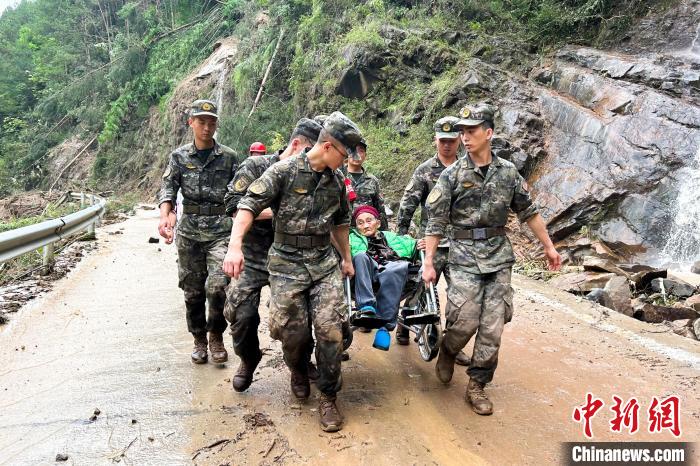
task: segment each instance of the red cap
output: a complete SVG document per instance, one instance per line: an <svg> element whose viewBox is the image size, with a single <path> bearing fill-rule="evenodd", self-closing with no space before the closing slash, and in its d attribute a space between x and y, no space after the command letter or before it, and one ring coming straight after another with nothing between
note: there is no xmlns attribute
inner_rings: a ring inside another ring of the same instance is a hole
<svg viewBox="0 0 700 466"><path fill-rule="evenodd" d="M262 154L266 154L266 149L265 145L260 142L255 142L250 146L249 151L250 153L257 152L261 153Z"/></svg>
<svg viewBox="0 0 700 466"><path fill-rule="evenodd" d="M379 219L380 215L377 209L371 206L367 205L361 205L363 206L359 206L354 210L353 215L353 219L356 219L360 214L364 213L368 213L372 214L375 218Z"/></svg>

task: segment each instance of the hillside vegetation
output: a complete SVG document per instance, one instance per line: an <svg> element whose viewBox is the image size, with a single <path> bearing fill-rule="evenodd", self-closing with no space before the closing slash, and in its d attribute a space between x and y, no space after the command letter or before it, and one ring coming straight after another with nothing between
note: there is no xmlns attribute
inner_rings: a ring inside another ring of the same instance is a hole
<svg viewBox="0 0 700 466"><path fill-rule="evenodd" d="M0 17L0 124L0 195L36 188L47 188L52 182L46 163L48 150L75 135L86 141L96 138L96 153L88 182L94 188L118 190L143 177L151 167L125 164L144 144L142 131L150 112L164 112L178 82L211 53L214 44L223 37L236 36L239 40L236 67L228 74L227 95L221 120L220 140L242 152L254 140L261 140L273 149L282 146L296 118L341 109L360 123L370 144L370 168L385 181L390 199L396 197L409 171L431 153L431 122L467 101L488 98L487 89L475 88L467 94L454 95L452 83L473 58L525 73L540 54L564 43L594 44L620 37L634 18L665 2L592 0L494 0L490 1L312 0L34 0L7 11ZM345 70L359 64L370 87L359 97L339 86ZM259 106L250 120L246 120L281 32L285 31ZM174 143L166 139L148 142L162 149L162 159ZM153 192L155 188L147 185L142 191Z"/></svg>

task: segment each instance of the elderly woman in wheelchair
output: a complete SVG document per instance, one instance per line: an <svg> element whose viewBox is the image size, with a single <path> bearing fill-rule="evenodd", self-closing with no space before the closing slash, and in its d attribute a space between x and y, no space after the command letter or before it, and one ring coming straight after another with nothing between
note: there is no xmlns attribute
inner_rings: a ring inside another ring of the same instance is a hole
<svg viewBox="0 0 700 466"><path fill-rule="evenodd" d="M431 333L433 345L439 337L439 313L435 299L435 291L432 287L429 291L424 289L420 277L419 250L423 249L423 244L408 236L401 236L389 231L380 231L380 215L372 206L358 206L353 213L356 225L350 234L351 253L355 270L354 287L350 287L349 278L346 283L346 299L350 313L350 322L354 327L377 328L373 346L384 351L389 349L391 339L389 333L399 325L418 335L416 341L420 342L421 334ZM400 304L402 300L414 295L419 288L425 295L416 308L402 308L399 316ZM431 343L426 350L431 359L437 354ZM352 306L352 292L354 292L356 307Z"/></svg>

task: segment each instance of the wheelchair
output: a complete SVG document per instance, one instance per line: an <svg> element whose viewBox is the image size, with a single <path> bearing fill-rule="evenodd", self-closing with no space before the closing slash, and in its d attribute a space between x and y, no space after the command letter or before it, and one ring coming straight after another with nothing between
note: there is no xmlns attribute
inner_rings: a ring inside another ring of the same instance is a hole
<svg viewBox="0 0 700 466"><path fill-rule="evenodd" d="M437 357L442 337L442 331L438 296L435 285L432 283L426 288L421 276L422 269L420 264L409 264L407 280L402 291L398 314L396 331L401 328L414 335L414 340L417 344L421 358L425 361L430 361ZM353 302L352 284L350 277L345 277L344 286L348 320L352 330L360 327L375 329L383 327L387 322L377 317L368 317L359 314ZM420 252L421 264L424 259L424 252ZM348 347L353 337L349 337Z"/></svg>

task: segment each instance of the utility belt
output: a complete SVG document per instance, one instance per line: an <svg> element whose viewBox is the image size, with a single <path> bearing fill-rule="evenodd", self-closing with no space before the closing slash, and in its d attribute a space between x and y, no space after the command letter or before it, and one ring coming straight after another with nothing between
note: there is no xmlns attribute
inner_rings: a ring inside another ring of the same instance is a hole
<svg viewBox="0 0 700 466"><path fill-rule="evenodd" d="M330 234L322 235L292 235L280 232L275 232L274 238L274 242L304 249L308 249L330 245Z"/></svg>
<svg viewBox="0 0 700 466"><path fill-rule="evenodd" d="M221 205L215 206L193 205L183 205L183 214L194 214L210 216L224 215L226 212L225 206Z"/></svg>
<svg viewBox="0 0 700 466"><path fill-rule="evenodd" d="M506 232L505 227L499 227L472 228L466 229L456 229L452 231L452 239L460 239L483 240L498 236L505 236Z"/></svg>

